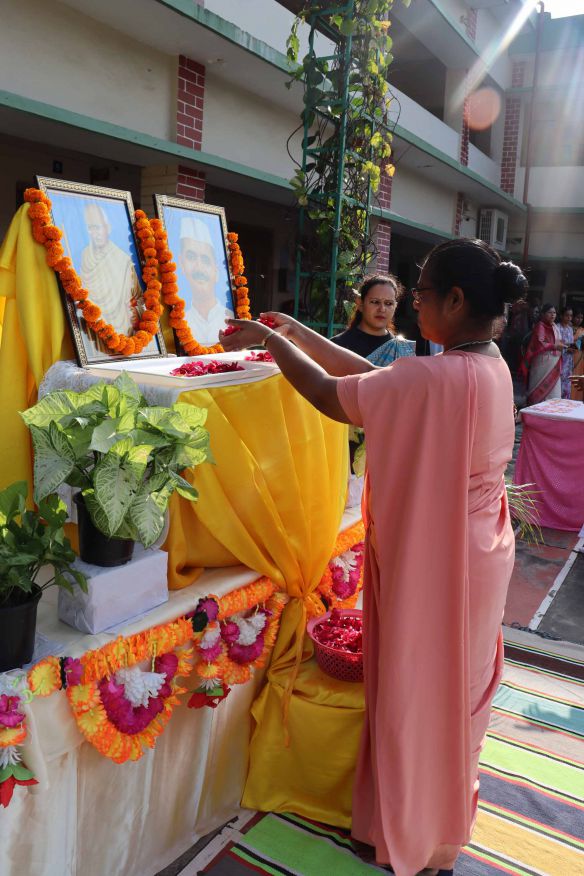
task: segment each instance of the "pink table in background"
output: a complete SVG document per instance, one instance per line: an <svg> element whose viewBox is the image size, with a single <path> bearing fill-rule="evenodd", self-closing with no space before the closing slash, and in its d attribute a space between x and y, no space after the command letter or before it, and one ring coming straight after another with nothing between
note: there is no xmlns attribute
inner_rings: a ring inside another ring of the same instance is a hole
<svg viewBox="0 0 584 876"><path fill-rule="evenodd" d="M579 531L584 523L584 488L581 477L582 466L584 462L584 403L565 399L551 399L521 410L523 430L514 476L515 484L535 484L534 489L539 491L537 499L540 516L539 522L542 526L569 531Z"/></svg>

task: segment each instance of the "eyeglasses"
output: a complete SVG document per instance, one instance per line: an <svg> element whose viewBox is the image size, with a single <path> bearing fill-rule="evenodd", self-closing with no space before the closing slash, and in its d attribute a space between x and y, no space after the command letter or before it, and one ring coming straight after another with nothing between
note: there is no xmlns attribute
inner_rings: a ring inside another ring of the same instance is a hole
<svg viewBox="0 0 584 876"><path fill-rule="evenodd" d="M415 286L410 289L411 293L415 302L420 301L420 293L431 290L435 287L423 287Z"/></svg>

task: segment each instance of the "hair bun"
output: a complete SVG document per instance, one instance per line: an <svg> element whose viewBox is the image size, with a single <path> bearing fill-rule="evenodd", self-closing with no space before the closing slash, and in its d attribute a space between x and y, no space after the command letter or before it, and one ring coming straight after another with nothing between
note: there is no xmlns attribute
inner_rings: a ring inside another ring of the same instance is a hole
<svg viewBox="0 0 584 876"><path fill-rule="evenodd" d="M503 303L511 303L521 298L526 294L528 287L528 280L518 266L512 262L501 262L496 268L494 274L495 289Z"/></svg>

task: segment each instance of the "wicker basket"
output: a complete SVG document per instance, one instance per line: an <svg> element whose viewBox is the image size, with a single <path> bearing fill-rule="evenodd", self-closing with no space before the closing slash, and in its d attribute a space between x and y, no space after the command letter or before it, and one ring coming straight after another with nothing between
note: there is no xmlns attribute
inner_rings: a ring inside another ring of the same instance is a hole
<svg viewBox="0 0 584 876"><path fill-rule="evenodd" d="M314 637L314 631L317 626L330 618L330 613L314 618L308 622L307 631L314 645L314 651L317 663L321 670L328 675L341 681L358 682L363 682L363 657L362 652L353 654L321 643ZM362 612L357 609L344 609L339 611L342 616L362 617Z"/></svg>

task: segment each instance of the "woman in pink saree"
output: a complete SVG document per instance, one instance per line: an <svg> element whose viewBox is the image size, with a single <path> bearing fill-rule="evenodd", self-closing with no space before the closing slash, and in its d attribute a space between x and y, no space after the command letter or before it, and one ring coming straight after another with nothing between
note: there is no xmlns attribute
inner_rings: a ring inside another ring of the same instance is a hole
<svg viewBox="0 0 584 876"><path fill-rule="evenodd" d="M428 256L413 294L423 337L445 346L444 355L401 359L381 369L348 351L340 349L284 315L270 313L278 330L255 323L228 321L242 330L223 339L227 350L260 343L268 347L287 379L318 408L333 419L365 427L368 447L364 510L367 529L364 595L364 655L366 712L354 788L352 833L357 850L402 876L451 870L461 847L470 839L477 808L478 761L503 663L501 620L514 558L514 538L510 523L503 475L512 452L514 436L512 381L507 367L491 337L492 321L503 313L505 304L522 296L527 282L520 271L481 241L457 239L436 247Z"/></svg>
<svg viewBox="0 0 584 876"><path fill-rule="evenodd" d="M561 398L561 375L562 353L564 348L555 323L556 315L555 307L551 304L544 304L541 309L540 319L534 327L521 368L522 374L527 380L527 405L533 405L550 398Z"/></svg>

